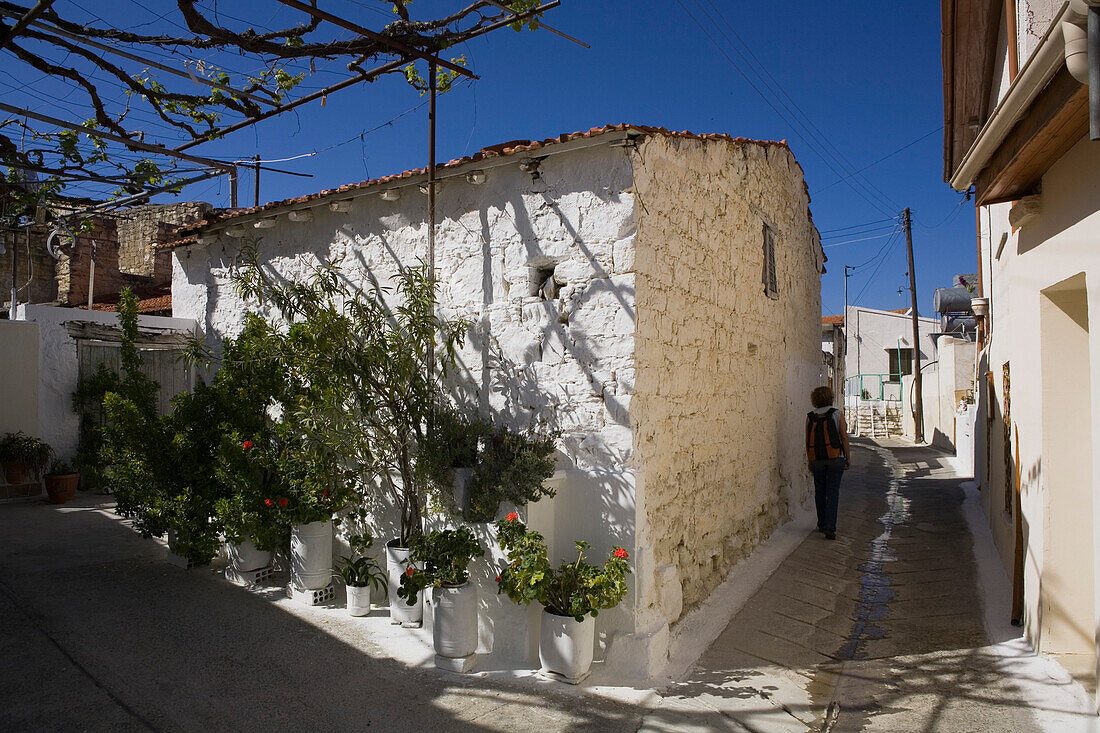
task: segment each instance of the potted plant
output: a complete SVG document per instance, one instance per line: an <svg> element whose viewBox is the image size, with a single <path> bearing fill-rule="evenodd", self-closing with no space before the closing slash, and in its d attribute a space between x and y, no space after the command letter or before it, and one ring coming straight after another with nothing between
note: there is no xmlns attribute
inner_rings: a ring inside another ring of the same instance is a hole
<svg viewBox="0 0 1100 733"><path fill-rule="evenodd" d="M497 518L502 502L518 507L556 493L543 483L554 473L555 433L542 434L534 429L523 432L514 431L480 417L466 417L450 406L444 405L436 409L422 458L430 475L445 495L447 487L453 487L454 510L466 521L475 523L490 522Z"/></svg>
<svg viewBox="0 0 1100 733"><path fill-rule="evenodd" d="M45 469L53 455L53 450L48 444L21 431L13 433L6 433L0 441L0 458L7 481L13 484L24 483L29 475L34 480Z"/></svg>
<svg viewBox="0 0 1100 733"><path fill-rule="evenodd" d="M334 450L361 481L364 494L377 485L399 513L399 533L386 547L391 600L396 594L413 539L422 534L424 506L434 485L421 463L420 447L426 444L433 407L441 401L440 380L454 363L468 324L437 318L435 282L426 266L403 268L396 274L396 295L402 305L391 308L380 285L364 291L353 284L334 263L319 264L305 282L285 282L270 277L261 265L254 245L244 252L244 265L235 272L234 283L241 296L274 307L289 329L273 329L272 338L286 372L305 385L301 397L287 407L292 417L309 425L311 437ZM419 624L422 617L421 606L391 603L391 616L394 623Z"/></svg>
<svg viewBox="0 0 1100 733"><path fill-rule="evenodd" d="M345 583L347 594L347 608L350 616L365 616L370 613L371 595L371 587L385 595L387 574L373 558L364 555L356 559L348 557L341 557L342 563L336 570Z"/></svg>
<svg viewBox="0 0 1100 733"><path fill-rule="evenodd" d="M422 590L431 587L434 613L433 640L436 654L443 658L460 659L468 657L476 652L478 640L478 600L476 586L470 582L468 566L473 559L485 554L470 528L463 526L458 528L432 532L413 540L410 555L410 563L402 575L397 595L409 605L418 604Z"/></svg>
<svg viewBox="0 0 1100 733"><path fill-rule="evenodd" d="M534 601L543 606L540 640L540 659L543 670L575 685L588 675L593 658L594 620L600 610L612 609L620 603L627 590L625 578L630 571L627 550L616 546L601 567L585 562L585 553L590 545L582 541L576 542L577 560L563 563L557 568L551 567L544 538L537 532L528 530L515 512L496 523L501 548L505 550L508 563L498 577L498 591L517 603L526 605Z"/></svg>
<svg viewBox="0 0 1100 733"><path fill-rule="evenodd" d="M68 462L59 459L55 459L51 462L49 470L44 477L45 487L51 504L63 504L75 494L79 480L79 473L75 472Z"/></svg>

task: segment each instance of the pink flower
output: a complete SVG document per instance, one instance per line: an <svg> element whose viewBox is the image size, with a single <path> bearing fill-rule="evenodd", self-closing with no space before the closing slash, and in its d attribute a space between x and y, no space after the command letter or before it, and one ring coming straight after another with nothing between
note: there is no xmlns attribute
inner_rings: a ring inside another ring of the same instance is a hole
<svg viewBox="0 0 1100 733"><path fill-rule="evenodd" d="M251 440L247 440L243 442L242 447L243 450L246 451L250 450L253 446L254 445L252 441Z"/></svg>
<svg viewBox="0 0 1100 733"><path fill-rule="evenodd" d="M278 500L278 504L280 508L285 508L288 504L288 499L286 498L281 498Z"/></svg>
<svg viewBox="0 0 1100 733"><path fill-rule="evenodd" d="M411 577L415 572L415 568L411 566L407 568L405 572L406 576Z"/></svg>
<svg viewBox="0 0 1100 733"><path fill-rule="evenodd" d="M517 521L519 517L518 513L512 512L506 516L506 520L510 522Z"/></svg>
<svg viewBox="0 0 1100 733"><path fill-rule="evenodd" d="M273 507L274 506L274 502L269 498L268 498L264 500L264 502L265 506L269 507Z"/></svg>
<svg viewBox="0 0 1100 733"><path fill-rule="evenodd" d="M623 559L627 559L629 556L626 550L622 548L616 548L612 554L617 558Z"/></svg>

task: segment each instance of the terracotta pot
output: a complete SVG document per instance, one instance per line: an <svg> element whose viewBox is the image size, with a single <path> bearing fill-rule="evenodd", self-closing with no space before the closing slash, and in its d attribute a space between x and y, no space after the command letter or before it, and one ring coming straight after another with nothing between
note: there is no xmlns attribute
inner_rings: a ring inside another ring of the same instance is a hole
<svg viewBox="0 0 1100 733"><path fill-rule="evenodd" d="M74 496L79 482L79 473L72 473L70 474L48 474L44 476L45 487L51 504L62 504Z"/></svg>
<svg viewBox="0 0 1100 733"><path fill-rule="evenodd" d="M15 484L19 484L25 482L30 467L28 463L23 461L5 461L2 465L8 483Z"/></svg>

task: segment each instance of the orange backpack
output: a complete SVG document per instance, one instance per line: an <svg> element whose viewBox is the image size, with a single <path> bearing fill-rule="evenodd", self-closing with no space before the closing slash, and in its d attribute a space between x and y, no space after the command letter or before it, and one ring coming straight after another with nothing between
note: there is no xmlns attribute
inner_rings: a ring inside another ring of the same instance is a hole
<svg viewBox="0 0 1100 733"><path fill-rule="evenodd" d="M806 440L807 452L809 460L826 460L838 458L843 456L843 446L837 423L833 416L837 408L830 408L825 414L819 414L812 411L807 414L807 431Z"/></svg>

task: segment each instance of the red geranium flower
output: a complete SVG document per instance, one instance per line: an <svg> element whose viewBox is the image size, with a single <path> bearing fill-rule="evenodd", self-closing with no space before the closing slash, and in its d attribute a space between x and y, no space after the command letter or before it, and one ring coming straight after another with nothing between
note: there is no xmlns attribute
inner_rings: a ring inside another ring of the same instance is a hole
<svg viewBox="0 0 1100 733"><path fill-rule="evenodd" d="M406 576L411 577L415 572L415 568L411 566L407 568L405 572Z"/></svg>
<svg viewBox="0 0 1100 733"><path fill-rule="evenodd" d="M320 493L323 498L327 498L329 494L328 490L324 490Z"/></svg>
<svg viewBox="0 0 1100 733"><path fill-rule="evenodd" d="M286 498L281 498L278 502L279 507L283 508L287 506L288 504L288 499Z"/></svg>
<svg viewBox="0 0 1100 733"><path fill-rule="evenodd" d="M626 550L622 548L616 548L613 553L615 557L622 559L627 559L629 556Z"/></svg>
<svg viewBox="0 0 1100 733"><path fill-rule="evenodd" d="M254 445L252 441L250 440L245 440L242 445L242 449L246 451L251 449Z"/></svg>
<svg viewBox="0 0 1100 733"><path fill-rule="evenodd" d="M500 583L501 579L501 575L498 574L495 579L495 582Z"/></svg>
<svg viewBox="0 0 1100 733"><path fill-rule="evenodd" d="M264 500L264 502L265 506L269 507L273 507L274 506L274 502L269 498Z"/></svg>
<svg viewBox="0 0 1100 733"><path fill-rule="evenodd" d="M514 512L510 512L506 517L506 521L517 521L519 517L518 513Z"/></svg>

